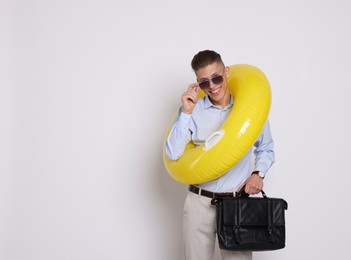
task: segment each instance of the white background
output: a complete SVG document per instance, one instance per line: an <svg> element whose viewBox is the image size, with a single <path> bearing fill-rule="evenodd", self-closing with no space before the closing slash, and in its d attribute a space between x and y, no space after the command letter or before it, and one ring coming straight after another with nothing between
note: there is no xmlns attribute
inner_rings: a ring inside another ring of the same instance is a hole
<svg viewBox="0 0 351 260"><path fill-rule="evenodd" d="M213 49L222 54L225 64L249 63L262 69L270 80L273 96L270 119L277 160L266 178L265 189L268 196L285 198L290 206L286 213L287 229L287 247L280 251L255 253L255 259L347 259L349 254L350 210L350 118L351 3L347 0L285 0L246 0L109 1L103 0L22 1L0 0L0 256L2 260L122 259L183 260L181 240L182 207L187 187L173 181L165 170L162 159L162 147L165 131L180 103L180 95L194 79L189 60L201 49Z"/></svg>

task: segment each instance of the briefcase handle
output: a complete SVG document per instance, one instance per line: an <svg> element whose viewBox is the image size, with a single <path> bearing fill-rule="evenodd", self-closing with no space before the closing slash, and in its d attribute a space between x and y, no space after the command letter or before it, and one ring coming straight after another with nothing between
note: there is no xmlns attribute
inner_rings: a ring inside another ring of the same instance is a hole
<svg viewBox="0 0 351 260"><path fill-rule="evenodd" d="M240 197L245 198L250 196L250 194L246 193L245 190L246 185L245 185L237 192L236 193L236 197ZM260 191L263 197L264 198L266 199L267 197L264 191L262 190Z"/></svg>

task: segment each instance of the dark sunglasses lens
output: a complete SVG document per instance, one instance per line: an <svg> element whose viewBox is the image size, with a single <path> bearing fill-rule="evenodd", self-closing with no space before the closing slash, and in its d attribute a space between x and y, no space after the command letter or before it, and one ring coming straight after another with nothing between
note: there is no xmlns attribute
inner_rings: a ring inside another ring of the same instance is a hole
<svg viewBox="0 0 351 260"><path fill-rule="evenodd" d="M212 78L212 82L215 84L221 84L223 81L223 76L219 75L217 76L216 76Z"/></svg>
<svg viewBox="0 0 351 260"><path fill-rule="evenodd" d="M203 81L199 83L199 87L202 89L208 88L210 86L210 82L207 80L205 81Z"/></svg>

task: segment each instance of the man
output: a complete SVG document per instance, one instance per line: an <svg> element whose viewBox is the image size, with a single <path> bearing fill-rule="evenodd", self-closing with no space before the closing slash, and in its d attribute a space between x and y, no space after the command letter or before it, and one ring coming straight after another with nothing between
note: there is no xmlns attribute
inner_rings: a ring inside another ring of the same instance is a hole
<svg viewBox="0 0 351 260"><path fill-rule="evenodd" d="M267 122L251 150L229 171L215 180L205 183L190 185L184 206L183 233L185 245L185 254L186 260L209 260L213 258L216 235L216 208L210 204L213 193L234 193L245 184L245 193L256 194L262 190L264 176L274 161L273 141L271 135L268 122ZM235 97L232 97L228 89L228 78L231 70L224 65L220 55L214 51L204 50L194 55L191 65L197 78L197 82L189 85L188 90L181 95L182 105L165 144L167 158L176 160L181 157L187 143L191 141L198 145L203 144L212 133L220 129L235 102ZM252 259L252 252L237 252L221 250L222 260L241 259ZM250 161L252 150L255 156L255 168L250 171ZM206 93L205 97L198 99L200 88Z"/></svg>

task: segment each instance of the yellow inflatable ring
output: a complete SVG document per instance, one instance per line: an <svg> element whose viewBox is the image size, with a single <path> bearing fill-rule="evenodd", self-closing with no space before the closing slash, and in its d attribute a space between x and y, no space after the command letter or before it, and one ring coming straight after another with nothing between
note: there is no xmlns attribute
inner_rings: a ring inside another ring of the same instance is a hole
<svg viewBox="0 0 351 260"><path fill-rule="evenodd" d="M165 166L170 175L177 181L186 184L197 184L207 182L216 179L225 173L239 162L251 148L262 130L267 119L269 113L271 101L271 92L269 83L262 71L252 65L236 65L230 66L230 75L228 79L228 88L234 99L234 106L220 130L211 135L204 144L197 146L191 143L188 144L182 156L178 160L172 161L166 156L164 147L163 156ZM172 123L171 123L166 134L165 141L167 139Z"/></svg>

